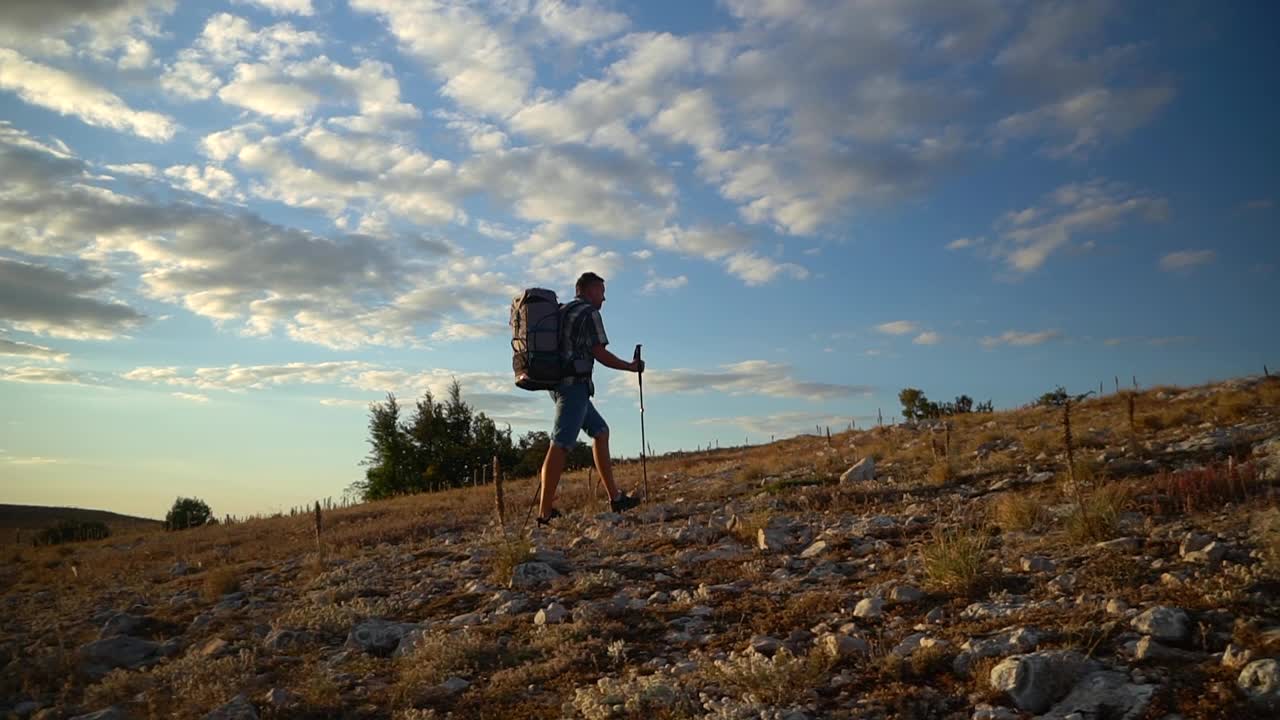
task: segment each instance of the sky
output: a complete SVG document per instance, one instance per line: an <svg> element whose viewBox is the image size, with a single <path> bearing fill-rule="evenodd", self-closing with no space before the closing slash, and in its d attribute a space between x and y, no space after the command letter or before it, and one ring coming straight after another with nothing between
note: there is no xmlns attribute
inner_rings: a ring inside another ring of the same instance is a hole
<svg viewBox="0 0 1280 720"><path fill-rule="evenodd" d="M619 357L644 344L644 431L655 452L751 442L897 417L899 390L915 386L937 401L964 395L1015 408L1051 389L1196 384L1280 368L1277 302L1280 95L1274 92L1278 11L1271 3L729 0L719 2L284 0L178 3L171 0L9 0L0 18L0 502L89 507L160 518L178 496L200 496L219 515L269 513L341 493L363 474L369 404L393 393L407 405L458 380L466 400L518 436L551 427L550 398L513 387L507 320L511 298L523 287L548 287L568 298L578 274L592 270L607 279L604 326ZM596 405L609 423L614 455L639 454L641 422L637 376L597 367Z"/></svg>

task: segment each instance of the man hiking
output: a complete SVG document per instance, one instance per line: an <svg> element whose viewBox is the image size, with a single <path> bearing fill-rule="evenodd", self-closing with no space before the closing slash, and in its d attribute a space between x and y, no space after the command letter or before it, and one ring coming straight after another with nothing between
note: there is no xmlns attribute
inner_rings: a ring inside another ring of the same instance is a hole
<svg viewBox="0 0 1280 720"><path fill-rule="evenodd" d="M632 362L622 360L605 348L609 343L599 311L606 300L604 279L590 271L579 276L575 286L575 299L565 305L561 329L567 335L564 344L571 356L575 373L549 392L555 403L555 418L551 442L541 469L541 487L538 524L544 526L561 514L554 508L557 486L564 469L568 452L576 445L579 431L584 429L593 441L593 456L600 479L608 492L612 511L621 512L635 507L640 503L637 499L620 491L614 481L608 443L609 427L590 401L595 392L591 374L595 361L615 370L642 373L644 368L643 360Z"/></svg>

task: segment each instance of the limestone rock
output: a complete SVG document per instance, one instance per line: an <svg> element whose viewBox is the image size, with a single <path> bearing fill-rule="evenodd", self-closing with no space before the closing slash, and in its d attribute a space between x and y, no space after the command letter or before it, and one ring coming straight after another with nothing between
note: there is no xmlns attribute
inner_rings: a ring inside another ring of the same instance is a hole
<svg viewBox="0 0 1280 720"><path fill-rule="evenodd" d="M869 456L859 461L843 473L839 478L839 483L862 482L871 481L875 479L875 462L873 458Z"/></svg>
<svg viewBox="0 0 1280 720"><path fill-rule="evenodd" d="M256 709L244 695L240 694L227 703L204 716L204 720L258 720L258 714Z"/></svg>
<svg viewBox="0 0 1280 720"><path fill-rule="evenodd" d="M519 564L514 569L510 587L522 589L532 588L550 582L562 576L549 563L536 561Z"/></svg>
<svg viewBox="0 0 1280 720"><path fill-rule="evenodd" d="M1141 613L1132 620L1132 627L1142 633L1149 636L1158 641L1177 644L1186 640L1190 634L1190 621L1185 611L1179 608L1172 608L1164 606L1155 606Z"/></svg>
<svg viewBox="0 0 1280 720"><path fill-rule="evenodd" d="M1275 659L1268 658L1251 662L1243 668L1237 680L1237 685L1252 701L1266 705L1270 707L1280 706L1280 663Z"/></svg>
<svg viewBox="0 0 1280 720"><path fill-rule="evenodd" d="M121 635L91 642L80 647L79 652L82 668L86 674L95 679L100 679L112 670L119 668L136 669L156 659L159 646L154 642L134 637Z"/></svg>
<svg viewBox="0 0 1280 720"><path fill-rule="evenodd" d="M1006 692L1018 708L1035 713L1043 713L1051 707L1054 702L1065 696L1089 667L1089 662L1079 653L1072 651L1047 651L1009 657L994 667L990 675L990 684L994 689Z"/></svg>

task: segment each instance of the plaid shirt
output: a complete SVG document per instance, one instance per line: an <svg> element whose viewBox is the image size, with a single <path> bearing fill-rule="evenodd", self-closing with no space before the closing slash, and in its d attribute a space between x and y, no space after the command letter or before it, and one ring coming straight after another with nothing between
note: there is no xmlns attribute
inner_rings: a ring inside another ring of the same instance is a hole
<svg viewBox="0 0 1280 720"><path fill-rule="evenodd" d="M586 382L590 385L590 394L594 396L594 386L591 376L595 361L590 349L598 344L606 347L609 343L600 312L588 302L578 297L565 305L565 314L562 324L562 331L566 336L563 346L571 349L571 358L578 376L567 379L566 384Z"/></svg>

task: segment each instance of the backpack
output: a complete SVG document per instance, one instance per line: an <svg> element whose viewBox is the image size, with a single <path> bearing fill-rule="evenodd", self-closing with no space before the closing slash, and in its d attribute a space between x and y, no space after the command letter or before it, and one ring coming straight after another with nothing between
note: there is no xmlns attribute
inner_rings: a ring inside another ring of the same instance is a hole
<svg viewBox="0 0 1280 720"><path fill-rule="evenodd" d="M541 288L529 288L515 296L511 303L509 324L512 329L513 368L516 386L531 391L554 389L566 379L580 375L579 370L573 366L571 342L577 332L562 332L565 310L570 304L560 305L554 291ZM573 331L579 331L589 313L579 313Z"/></svg>

